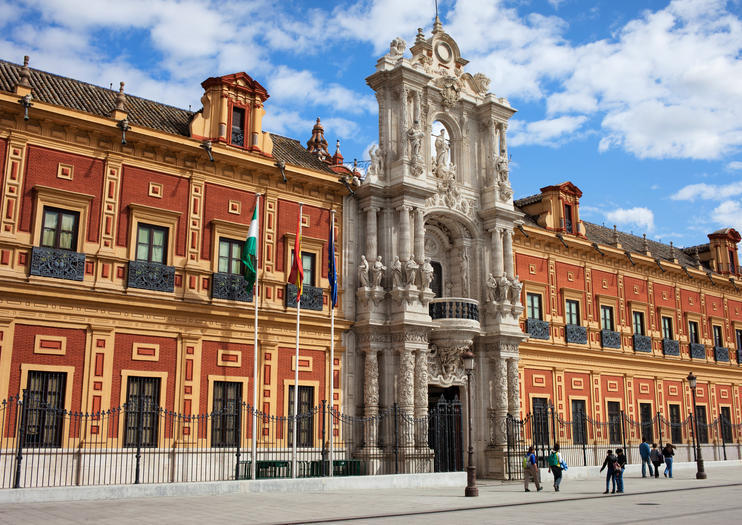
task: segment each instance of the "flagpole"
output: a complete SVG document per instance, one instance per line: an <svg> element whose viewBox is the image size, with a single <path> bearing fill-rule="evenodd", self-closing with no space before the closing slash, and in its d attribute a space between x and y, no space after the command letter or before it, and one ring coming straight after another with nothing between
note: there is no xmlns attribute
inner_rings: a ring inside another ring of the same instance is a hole
<svg viewBox="0 0 742 525"><path fill-rule="evenodd" d="M292 446L292 478L297 478L297 428L298 404L299 348L300 335L299 334L300 326L301 294L299 292L301 287L297 286L297 309L296 332L295 370L294 385L293 443ZM300 201L299 206L298 235L301 235L301 220L303 205ZM301 253L293 255L301 260ZM295 247L300 250L300 244L298 247L295 240Z"/></svg>
<svg viewBox="0 0 742 525"><path fill-rule="evenodd" d="M257 464L257 455L258 423L257 408L258 402L257 398L258 394L258 292L259 288L258 271L259 264L258 260L259 254L259 241L255 257L255 267L256 277L253 289L254 315L254 331L253 372L253 396L252 429L252 442L251 453L252 457L251 468L251 479L256 480ZM259 203L261 194L256 192L256 210L258 210L257 219L259 225ZM261 236L258 233L258 241ZM260 231L258 225L258 232Z"/></svg>
<svg viewBox="0 0 742 525"><path fill-rule="evenodd" d="M333 410L334 402L334 333L335 311L331 288L331 295L329 300L331 316L331 330L330 353L330 359L329 398L330 416L329 435L329 476L333 477L333 448L334 426ZM336 211L331 209L330 226L330 239L334 248L335 215ZM336 269L335 262L333 259L333 268L336 280ZM334 249L330 256L334 258Z"/></svg>

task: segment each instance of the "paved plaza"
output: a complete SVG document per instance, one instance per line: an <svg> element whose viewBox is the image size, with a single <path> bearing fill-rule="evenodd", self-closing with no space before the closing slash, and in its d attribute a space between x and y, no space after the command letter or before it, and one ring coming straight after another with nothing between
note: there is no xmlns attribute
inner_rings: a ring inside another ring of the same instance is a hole
<svg viewBox="0 0 742 525"><path fill-rule="evenodd" d="M543 492L525 493L521 482L481 481L479 498L463 498L463 488L413 489L386 489L313 493L270 493L215 496L125 499L121 500L7 504L0 507L0 523L59 525L86 523L106 524L121 523L151 524L178 523L230 523L251 524L290 523L401 523L423 524L452 523L543 523L556 521L564 523L690 523L708 525L716 523L739 523L742 510L742 466L711 469L707 480L696 480L692 471L678 472L675 479L643 479L634 475L625 478L625 495L601 495L605 485L601 479L565 480L559 493L554 492L547 479Z"/></svg>

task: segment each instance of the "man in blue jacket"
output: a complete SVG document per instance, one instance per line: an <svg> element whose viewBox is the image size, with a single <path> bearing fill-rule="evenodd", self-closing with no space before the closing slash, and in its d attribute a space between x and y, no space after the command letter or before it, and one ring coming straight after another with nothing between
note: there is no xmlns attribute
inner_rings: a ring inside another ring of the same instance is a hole
<svg viewBox="0 0 742 525"><path fill-rule="evenodd" d="M649 443L644 438L642 442L639 446L639 451L642 462L642 477L646 479L646 468L649 467L649 475L650 477L654 476L652 463L650 457L650 453L651 451Z"/></svg>

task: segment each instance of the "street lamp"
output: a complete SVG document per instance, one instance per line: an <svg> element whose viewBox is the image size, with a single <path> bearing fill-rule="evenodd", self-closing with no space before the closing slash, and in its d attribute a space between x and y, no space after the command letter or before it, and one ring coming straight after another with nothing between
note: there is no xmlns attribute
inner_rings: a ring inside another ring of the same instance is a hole
<svg viewBox="0 0 742 525"><path fill-rule="evenodd" d="M696 479L706 479L707 475L704 469L704 463L702 458L699 438L698 429L698 422L697 415L698 413L696 405L696 394L697 378L691 371L687 377L687 379L692 392L693 407L694 415L693 419L695 426L696 456L697 468Z"/></svg>
<svg viewBox="0 0 742 525"><path fill-rule="evenodd" d="M468 421L468 455L467 478L467 485L465 491L465 497L478 497L478 489L476 485L476 468L473 461L472 430L471 387L472 389L471 374L474 367L474 355L470 349L462 354L462 359L467 378L467 399Z"/></svg>

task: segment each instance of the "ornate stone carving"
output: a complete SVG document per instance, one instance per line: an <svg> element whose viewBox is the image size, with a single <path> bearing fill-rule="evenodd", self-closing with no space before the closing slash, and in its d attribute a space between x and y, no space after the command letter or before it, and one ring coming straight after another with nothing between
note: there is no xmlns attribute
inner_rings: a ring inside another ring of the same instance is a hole
<svg viewBox="0 0 742 525"><path fill-rule="evenodd" d="M382 257L383 256L379 255L373 265L373 267L370 271L371 275L371 280L373 287L381 287L381 280L383 275L387 268L383 265L382 261Z"/></svg>
<svg viewBox="0 0 742 525"><path fill-rule="evenodd" d="M403 287L404 280L402 266L401 262L398 256L394 256L394 261L391 267L392 277L392 285L394 289Z"/></svg>
<svg viewBox="0 0 742 525"><path fill-rule="evenodd" d="M400 352L400 372L398 378L398 402L403 412L409 413L410 409L414 406L414 356L411 349L404 348Z"/></svg>
<svg viewBox="0 0 742 525"><path fill-rule="evenodd" d="M521 292L523 285L516 277L512 279L508 279L507 299L512 305L520 304L521 296Z"/></svg>
<svg viewBox="0 0 742 525"><path fill-rule="evenodd" d="M440 89L443 106L450 109L458 103L461 95L461 83L459 79L451 75L446 75L436 79L436 84Z"/></svg>
<svg viewBox="0 0 742 525"><path fill-rule="evenodd" d="M500 201L503 202L508 202L512 199L513 193L509 180L509 164L507 158L500 156L495 160L497 194Z"/></svg>
<svg viewBox="0 0 742 525"><path fill-rule="evenodd" d="M425 258L424 263L421 268L420 273L421 289L426 290L430 289L430 285L433 280L434 276L434 269L431 263L431 258Z"/></svg>
<svg viewBox="0 0 742 525"><path fill-rule="evenodd" d="M416 286L417 278L417 274L419 267L415 260L413 256L410 256L406 262L404 267L405 273L405 286Z"/></svg>
<svg viewBox="0 0 742 525"><path fill-rule="evenodd" d="M509 358L507 361L508 387L508 413L517 419L520 419L520 406L519 383L518 360L514 358Z"/></svg>
<svg viewBox="0 0 742 525"><path fill-rule="evenodd" d="M428 363L429 377L428 382L442 386L447 387L457 384L464 384L466 381L466 376L461 358L461 354L467 350L469 346L444 346L432 344Z"/></svg>
<svg viewBox="0 0 742 525"><path fill-rule="evenodd" d="M365 256L366 255L361 255L361 262L358 267L358 273L359 287L369 287L370 280L369 279L369 264Z"/></svg>
<svg viewBox="0 0 742 525"><path fill-rule="evenodd" d="M416 408L421 409L423 415L427 413L428 379L428 356L427 351L421 349L416 352L415 369L415 402Z"/></svg>
<svg viewBox="0 0 742 525"><path fill-rule="evenodd" d="M491 303L495 302L497 297L498 285L497 279L494 277L492 273L489 272L486 285L487 287L487 301Z"/></svg>
<svg viewBox="0 0 742 525"><path fill-rule="evenodd" d="M408 143L408 153L410 160L410 168L413 176L421 176L424 170L424 161L421 153L422 141L424 137L424 132L420 129L419 122L415 121L413 126L407 130L406 134Z"/></svg>
<svg viewBox="0 0 742 525"><path fill-rule="evenodd" d="M470 289L469 268L470 260L468 250L465 246L460 256L461 258L461 288L463 297L470 297Z"/></svg>
<svg viewBox="0 0 742 525"><path fill-rule="evenodd" d="M390 50L388 54L389 58L397 59L402 57L406 49L406 42L401 37L397 37L390 42Z"/></svg>
<svg viewBox="0 0 742 525"><path fill-rule="evenodd" d="M482 73L476 73L473 77L472 87L474 92L478 94L487 94L491 80L487 76Z"/></svg>
<svg viewBox="0 0 742 525"><path fill-rule="evenodd" d="M385 156L384 150L379 146L373 145L369 152L371 160L369 168L367 172L366 180L370 182L374 182L377 180L383 180L384 176Z"/></svg>
<svg viewBox="0 0 742 525"><path fill-rule="evenodd" d="M411 343L428 344L428 333L429 329L425 327L408 327L402 332L397 332L392 335L392 343Z"/></svg>
<svg viewBox="0 0 742 525"><path fill-rule="evenodd" d="M369 351L365 353L364 374L364 403L366 407L377 407L379 402L379 385L378 378L379 374L377 353L374 351Z"/></svg>

